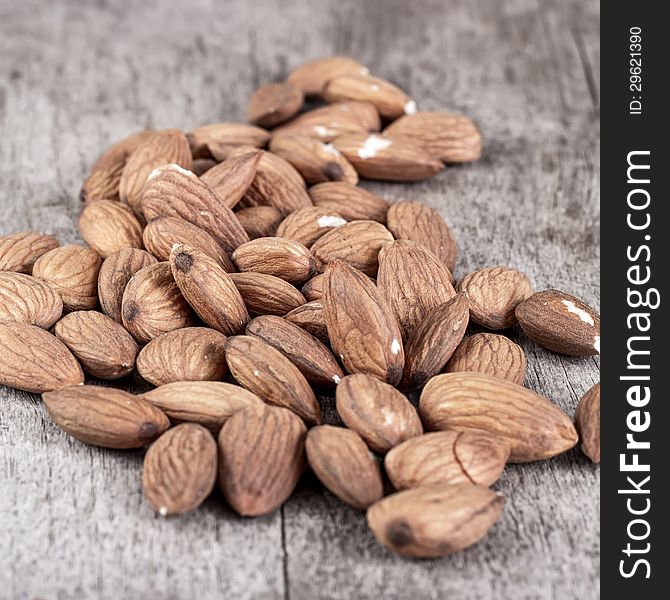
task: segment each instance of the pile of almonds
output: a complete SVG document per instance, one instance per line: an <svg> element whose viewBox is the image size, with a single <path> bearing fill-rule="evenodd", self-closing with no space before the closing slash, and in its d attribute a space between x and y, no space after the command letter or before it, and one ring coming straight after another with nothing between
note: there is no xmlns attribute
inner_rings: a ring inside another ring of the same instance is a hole
<svg viewBox="0 0 670 600"><path fill-rule="evenodd" d="M500 516L504 498L490 489L508 463L547 459L574 447L580 437L570 418L549 400L522 386L527 364L522 348L500 333L465 334L470 322L497 333L518 324L530 339L551 350L576 357L599 354L599 315L576 297L554 289L534 293L528 277L512 267L481 268L454 282L457 247L450 228L435 210L417 201L388 202L357 185L359 177L410 182L435 175L448 164L476 160L482 141L477 127L466 116L418 111L410 96L349 58L335 57L310 62L295 69L284 83L262 86L248 103L248 124L224 123L202 126L185 134L177 129L139 132L113 145L98 159L83 187L79 230L87 245L62 245L51 235L25 231L0 238L0 384L40 394L54 423L81 442L109 448L147 448L142 481L145 499L163 517L193 510L209 496L217 480L226 501L239 515L256 516L274 511L291 495L307 463L324 486L352 507L367 511L367 522L377 538L394 552L412 556L441 556L476 543ZM576 414L583 450L595 462L599 461L599 384L585 395ZM84 377L118 381L136 372L155 388L140 395L101 385L84 384ZM334 394L340 424L323 424L319 398Z"/></svg>

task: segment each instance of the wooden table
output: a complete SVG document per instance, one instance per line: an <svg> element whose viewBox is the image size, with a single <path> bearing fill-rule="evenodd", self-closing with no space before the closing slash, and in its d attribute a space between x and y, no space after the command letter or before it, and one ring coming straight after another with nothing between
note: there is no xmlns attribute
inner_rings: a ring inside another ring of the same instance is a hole
<svg viewBox="0 0 670 600"><path fill-rule="evenodd" d="M486 142L483 158L474 165L451 168L429 181L413 185L376 184L368 186L390 199L416 197L439 209L455 230L461 251L456 276L480 266L510 264L528 273L537 289L556 286L599 306L599 88L599 4L593 0L550 1L542 0L282 1L80 1L0 0L0 234L33 228L55 234L64 243L77 241L78 191L90 164L108 144L136 129L178 127L243 118L246 102L257 85L282 78L290 68L309 58L339 53L355 56L377 73L410 90L422 108L461 111L479 122ZM544 463L509 466L497 487L507 497L503 518L480 544L449 559L422 561L399 559L377 544L360 513L346 508L307 475L282 510L257 520L238 519L216 495L195 513L170 521L155 517L141 498L140 483L142 453L106 451L76 443L50 423L38 396L1 388L0 393L0 597L8 599L268 599L501 600L597 598L599 587L599 471L576 450ZM526 384L554 400L572 416L579 398L599 377L599 359L570 359L543 350L515 331L510 334L525 347L529 365Z"/></svg>

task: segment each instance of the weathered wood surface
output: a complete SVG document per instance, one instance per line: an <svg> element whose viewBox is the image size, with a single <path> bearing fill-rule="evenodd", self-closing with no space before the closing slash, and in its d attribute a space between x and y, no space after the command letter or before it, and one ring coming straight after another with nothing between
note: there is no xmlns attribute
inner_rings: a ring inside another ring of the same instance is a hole
<svg viewBox="0 0 670 600"><path fill-rule="evenodd" d="M78 190L88 167L106 145L132 131L147 127L183 127L243 117L246 100L258 84L283 77L290 67L306 59L334 53L351 54L413 93L422 108L445 108L466 113L479 122L487 143L483 159L474 165L451 169L421 185L371 185L388 198L416 197L439 209L456 231L461 251L457 275L483 265L511 264L527 272L538 289L554 285L599 305L598 92L598 2L543 0L365 1L350 0L261 2L197 0L178 2L150 0L118 2L0 0L0 234L30 228L55 233L63 243L78 240L73 223L79 209ZM307 476L283 510L258 520L237 519L217 496L195 513L173 521L155 518L140 496L141 454L105 451L77 444L50 424L38 397L2 388L0 392L0 598L16 599L145 598L317 599L589 599L598 597L599 543L599 473L577 450L544 463L509 467L497 487L507 498L504 516L482 543L450 559L411 562L392 556L375 542L361 515L343 506ZM599 379L599 360L561 358L534 345L515 332L528 354L527 385L546 394L573 415L579 396Z"/></svg>

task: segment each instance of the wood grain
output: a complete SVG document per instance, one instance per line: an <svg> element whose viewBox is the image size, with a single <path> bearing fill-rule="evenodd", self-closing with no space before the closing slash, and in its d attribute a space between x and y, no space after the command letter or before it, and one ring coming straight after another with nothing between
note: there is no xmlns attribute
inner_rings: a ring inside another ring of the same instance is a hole
<svg viewBox="0 0 670 600"><path fill-rule="evenodd" d="M79 242L74 224L80 208L79 191L88 169L110 143L144 128L189 128L210 122L242 119L251 93L261 84L278 81L303 60L339 53L354 56L380 75L408 90L422 109L444 109L465 113L479 125L485 141L480 162L447 169L435 178L414 185L364 184L387 199L417 198L437 208L450 225L459 245L456 279L477 268L508 264L528 274L536 290L555 286L599 306L599 46L599 8L595 0L452 0L284 1L280 11L271 0L217 2L194 0L186 8L168 0L83 3L0 0L0 234L34 228L56 235L62 244ZM281 512L255 520L239 519L216 494L194 513L172 520L155 519L141 497L141 453L99 450L76 443L52 426L36 396L1 388L0 405L0 598L18 599L151 597L174 600L183 598L288 599L433 600L446 597L471 600L597 599L599 560L599 471L577 450L545 463L509 466L496 486L508 499L501 520L478 546L439 561L409 561L393 556L376 542L362 518L307 476ZM580 396L599 379L599 360L561 357L532 344L514 328L511 337L523 347L528 359L527 384L573 414Z"/></svg>

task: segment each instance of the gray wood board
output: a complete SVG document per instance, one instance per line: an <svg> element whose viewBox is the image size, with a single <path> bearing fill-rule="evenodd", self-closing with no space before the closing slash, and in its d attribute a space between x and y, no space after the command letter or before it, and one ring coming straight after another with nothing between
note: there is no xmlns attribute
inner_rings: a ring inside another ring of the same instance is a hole
<svg viewBox="0 0 670 600"><path fill-rule="evenodd" d="M139 128L191 127L208 122L243 119L246 101L257 85L283 78L289 68L309 58L339 53L357 57L377 73L411 91L422 109L448 109L465 113L479 122L485 138L485 155L474 165L450 168L432 180L413 185L369 184L388 199L417 198L439 209L455 230L461 252L456 276L483 265L511 264L528 273L537 289L558 287L599 305L599 71L599 11L597 2L528 0L380 1L194 1L54 2L0 0L0 234L31 228L56 234L63 243L77 241L78 190L92 161L110 143ZM399 559L380 547L366 528L364 516L342 505L307 475L282 510L254 521L236 517L216 495L194 514L171 520L157 519L140 498L141 453L106 451L77 444L51 424L38 397L2 388L0 397L0 597L16 599L134 598L375 599L597 599L599 562L599 472L576 450L547 462L509 467L496 487L506 495L505 515L481 543L454 557L425 561ZM542 350L514 330L510 334L526 349L529 366L526 385L552 398L572 416L579 398L599 377L599 359L570 359Z"/></svg>

